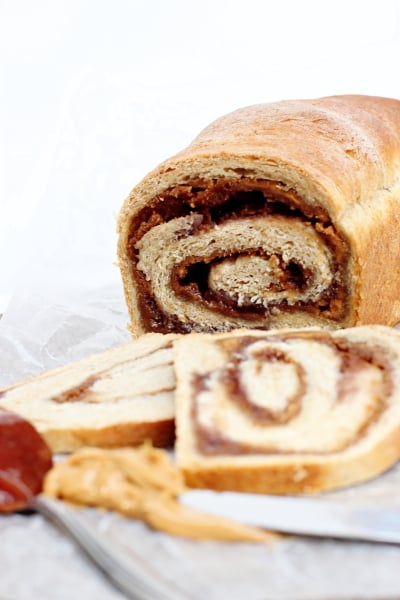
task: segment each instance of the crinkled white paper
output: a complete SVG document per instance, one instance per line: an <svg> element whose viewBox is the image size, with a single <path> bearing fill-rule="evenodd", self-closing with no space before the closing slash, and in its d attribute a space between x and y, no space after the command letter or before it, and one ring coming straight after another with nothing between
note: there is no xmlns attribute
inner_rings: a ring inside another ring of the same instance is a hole
<svg viewBox="0 0 400 600"><path fill-rule="evenodd" d="M71 104L46 193L34 219L26 243L27 262L21 276L21 283L0 324L0 386L128 340L126 325L128 319L115 257L115 214L132 185L151 168L149 146L157 139L164 140L159 159L178 149L193 137L201 120L206 124L211 116L209 105L197 105L183 94L181 105L168 105L168 97L161 102L155 90L138 88L135 94L125 95L123 81L114 76L108 79L89 77ZM152 531L140 522L130 521L116 515L93 510L80 511L80 516L89 520L107 542L123 550L128 559L149 564L167 580L178 582L189 598L200 600L301 600L400 599L400 547L365 543L286 538L269 546L255 544L189 541ZM123 597L97 570L67 538L40 516L20 514L0 517L0 600L69 600L73 598L89 600L118 600ZM395 468L375 481L329 495L339 501L350 502L366 501L376 505L400 507L400 468ZM92 127L80 127L92 118ZM102 118L94 122L101 106ZM90 109L97 102L97 113Z"/></svg>

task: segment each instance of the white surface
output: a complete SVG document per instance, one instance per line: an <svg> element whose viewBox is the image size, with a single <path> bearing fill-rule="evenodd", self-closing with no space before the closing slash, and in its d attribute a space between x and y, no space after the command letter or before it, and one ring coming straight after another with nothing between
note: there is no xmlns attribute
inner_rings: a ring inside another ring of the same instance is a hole
<svg viewBox="0 0 400 600"><path fill-rule="evenodd" d="M340 93L363 93L400 97L398 70L400 51L399 0L278 0L228 0L187 1L183 0L0 0L0 313L23 276L27 253L30 271L36 244L56 236L56 218L63 210L74 228L83 209L93 213L93 229L87 236L79 235L67 240L77 257L99 269L105 256L113 260L115 242L112 218L132 186L156 164L188 143L209 120L240 106L257 102ZM63 179L51 180L55 160L67 162ZM73 273L74 282L87 281L88 268ZM41 211L40 206L49 204L50 194L55 205L54 213ZM96 254L93 242L105 253Z"/></svg>
<svg viewBox="0 0 400 600"><path fill-rule="evenodd" d="M184 588L188 600L298 600L398 600L400 596L400 546L288 537L270 545L187 540L153 531L140 522L102 511L89 510L78 513L94 528L129 561L152 568ZM0 361L2 378L10 381L120 341L126 334L124 327L125 312L119 286L110 286L87 291L77 297L72 293L53 302L50 296L19 294L13 300L0 324ZM72 600L122 600L121 594L114 590L65 536L38 515L0 515L0 600ZM400 509L400 463L387 473L373 481L323 496L341 503L360 504ZM55 177L61 177L62 173L55 171ZM60 234L65 232L60 224Z"/></svg>

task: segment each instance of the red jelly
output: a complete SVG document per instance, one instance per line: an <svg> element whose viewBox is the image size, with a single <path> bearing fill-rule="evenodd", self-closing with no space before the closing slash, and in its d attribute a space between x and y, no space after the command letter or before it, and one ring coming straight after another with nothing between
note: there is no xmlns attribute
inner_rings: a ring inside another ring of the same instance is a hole
<svg viewBox="0 0 400 600"><path fill-rule="evenodd" d="M12 512L24 508L32 496L37 494L41 491L45 474L52 467L52 454L46 443L37 431L29 422L17 415L0 409L0 513Z"/></svg>

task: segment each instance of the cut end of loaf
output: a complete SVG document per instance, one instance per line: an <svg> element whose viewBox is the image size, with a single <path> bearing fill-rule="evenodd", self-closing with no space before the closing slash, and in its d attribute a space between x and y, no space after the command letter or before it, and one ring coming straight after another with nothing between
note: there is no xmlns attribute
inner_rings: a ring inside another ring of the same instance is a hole
<svg viewBox="0 0 400 600"><path fill-rule="evenodd" d="M311 206L292 189L277 181L242 177L198 179L172 187L155 196L130 222L128 243L130 257L120 260L129 296L134 291L142 331L175 332L186 333L192 330L210 332L227 331L241 327L266 329L277 326L316 325L337 328L347 320L350 308L348 298L350 258L349 244L346 236L335 227L328 214L322 207Z"/></svg>

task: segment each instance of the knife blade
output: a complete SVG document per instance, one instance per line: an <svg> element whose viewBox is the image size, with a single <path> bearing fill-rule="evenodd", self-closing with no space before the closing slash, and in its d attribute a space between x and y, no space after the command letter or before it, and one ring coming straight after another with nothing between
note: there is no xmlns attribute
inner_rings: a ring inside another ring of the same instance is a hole
<svg viewBox="0 0 400 600"><path fill-rule="evenodd" d="M216 492L208 490L191 490L180 495L180 501L184 504L205 512L238 521L247 524L281 532L308 536L327 537L397 544L400 544L400 510L396 509L346 503L318 498L285 496L272 496L234 492Z"/></svg>

